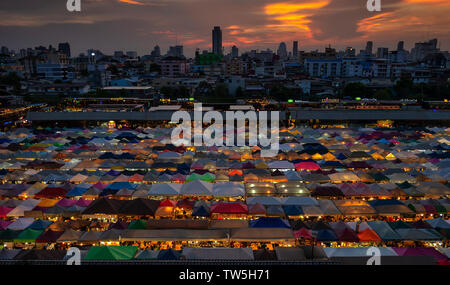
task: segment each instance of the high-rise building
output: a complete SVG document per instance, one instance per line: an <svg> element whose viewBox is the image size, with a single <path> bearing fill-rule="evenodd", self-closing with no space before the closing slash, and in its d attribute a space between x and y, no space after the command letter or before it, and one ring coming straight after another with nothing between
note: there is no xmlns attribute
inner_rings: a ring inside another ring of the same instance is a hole
<svg viewBox="0 0 450 285"><path fill-rule="evenodd" d="M170 46L167 54L168 56L179 57L181 58L184 57L183 47L182 45L178 45L176 46Z"/></svg>
<svg viewBox="0 0 450 285"><path fill-rule="evenodd" d="M417 61L421 60L430 54L438 53L440 50L437 46L438 41L436 40L438 39L432 39L427 42L423 42L415 43L414 47L411 51L411 56L413 61Z"/></svg>
<svg viewBox="0 0 450 285"><path fill-rule="evenodd" d="M238 48L234 45L233 44L231 51L231 56L234 58L239 56L239 52Z"/></svg>
<svg viewBox="0 0 450 285"><path fill-rule="evenodd" d="M123 51L115 51L114 53L114 57L119 58L124 56L124 55Z"/></svg>
<svg viewBox="0 0 450 285"><path fill-rule="evenodd" d="M160 57L161 55L161 51L159 46L157 45L156 45L151 53L151 56L154 57Z"/></svg>
<svg viewBox="0 0 450 285"><path fill-rule="evenodd" d="M298 41L294 41L293 44L293 50L292 54L294 58L298 58Z"/></svg>
<svg viewBox="0 0 450 285"><path fill-rule="evenodd" d="M69 58L71 57L71 53L70 44L66 42L67 43L59 43L58 48L59 51L64 54Z"/></svg>
<svg viewBox="0 0 450 285"><path fill-rule="evenodd" d="M377 50L377 58L382 58L387 59L389 56L389 52L388 48L380 47Z"/></svg>
<svg viewBox="0 0 450 285"><path fill-rule="evenodd" d="M215 54L221 54L223 53L222 48L222 32L219 26L215 26L213 30L212 31L212 52Z"/></svg>
<svg viewBox="0 0 450 285"><path fill-rule="evenodd" d="M127 51L126 54L127 56L133 59L137 58L137 52L135 51Z"/></svg>
<svg viewBox="0 0 450 285"><path fill-rule="evenodd" d="M345 50L345 56L348 57L355 57L356 55L356 50L352 47L347 47Z"/></svg>
<svg viewBox="0 0 450 285"><path fill-rule="evenodd" d="M373 43L372 41L368 41L366 45L365 52L367 56L371 56L373 53Z"/></svg>
<svg viewBox="0 0 450 285"><path fill-rule="evenodd" d="M404 49L404 41L399 41L397 47L397 51L403 51Z"/></svg>
<svg viewBox="0 0 450 285"><path fill-rule="evenodd" d="M281 59L286 59L288 54L287 52L287 48L285 43L283 42L282 41L279 45L277 52L277 54L280 58Z"/></svg>
<svg viewBox="0 0 450 285"><path fill-rule="evenodd" d="M9 55L9 50L6 46L2 46L0 52L0 53L5 55Z"/></svg>

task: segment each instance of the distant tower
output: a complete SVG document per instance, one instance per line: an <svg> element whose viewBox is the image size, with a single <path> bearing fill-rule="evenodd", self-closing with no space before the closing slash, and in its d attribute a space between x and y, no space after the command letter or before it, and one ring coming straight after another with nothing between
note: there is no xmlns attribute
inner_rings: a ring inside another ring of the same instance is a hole
<svg viewBox="0 0 450 285"><path fill-rule="evenodd" d="M372 55L373 51L373 43L372 41L368 41L366 45L366 47L365 51L367 56L368 56Z"/></svg>
<svg viewBox="0 0 450 285"><path fill-rule="evenodd" d="M66 42L67 43L59 43L58 48L59 51L64 54L69 58L71 57L71 51L70 44Z"/></svg>
<svg viewBox="0 0 450 285"><path fill-rule="evenodd" d="M404 41L399 41L397 47L397 51L403 51L404 49Z"/></svg>
<svg viewBox="0 0 450 285"><path fill-rule="evenodd" d="M212 31L212 52L215 54L221 54L223 53L222 44L222 32L219 26L215 26L213 30Z"/></svg>
<svg viewBox="0 0 450 285"><path fill-rule="evenodd" d="M239 52L238 48L234 45L233 44L231 51L231 56L234 58L239 56Z"/></svg>
<svg viewBox="0 0 450 285"><path fill-rule="evenodd" d="M157 45L156 45L151 53L151 56L156 57L160 57L161 55L161 50L159 46Z"/></svg>
<svg viewBox="0 0 450 285"><path fill-rule="evenodd" d="M292 54L294 58L298 58L298 41L294 41L293 44L293 50Z"/></svg>
<svg viewBox="0 0 450 285"><path fill-rule="evenodd" d="M287 57L287 48L285 43L283 42L281 42L277 51L277 55L281 58L279 59L286 59Z"/></svg>

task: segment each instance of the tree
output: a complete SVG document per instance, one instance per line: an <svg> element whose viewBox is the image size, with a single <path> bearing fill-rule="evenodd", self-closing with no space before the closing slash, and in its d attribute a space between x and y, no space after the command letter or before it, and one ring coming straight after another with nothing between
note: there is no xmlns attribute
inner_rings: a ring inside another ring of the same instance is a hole
<svg viewBox="0 0 450 285"><path fill-rule="evenodd" d="M20 81L21 83L21 78L14 72L12 72L0 77L0 84L4 84L9 85L14 87L15 91L16 91L20 90L21 86Z"/></svg>
<svg viewBox="0 0 450 285"><path fill-rule="evenodd" d="M396 83L394 87L394 90L399 98L414 98L415 96L414 85L413 81L409 78L400 78Z"/></svg>
<svg viewBox="0 0 450 285"><path fill-rule="evenodd" d="M243 88L239 86L236 90L235 93L235 97L238 98L242 98L244 97L244 93L242 89Z"/></svg>
<svg viewBox="0 0 450 285"><path fill-rule="evenodd" d="M351 82L353 83L348 83L344 88L342 94L343 97L350 97L353 99L357 98L358 97L362 98L367 96L369 92L368 88L363 83L357 82Z"/></svg>
<svg viewBox="0 0 450 285"><path fill-rule="evenodd" d="M375 92L375 93L373 97L379 100L391 100L393 99L393 95L390 89L384 88L386 89L381 89Z"/></svg>
<svg viewBox="0 0 450 285"><path fill-rule="evenodd" d="M224 98L229 97L229 93L228 89L226 85L222 83L218 84L217 83L216 87L214 91L214 97L219 98Z"/></svg>

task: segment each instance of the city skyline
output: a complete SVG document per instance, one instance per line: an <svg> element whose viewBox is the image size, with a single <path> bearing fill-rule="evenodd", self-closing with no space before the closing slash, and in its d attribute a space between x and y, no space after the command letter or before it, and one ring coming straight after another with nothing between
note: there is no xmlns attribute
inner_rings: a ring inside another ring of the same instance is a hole
<svg viewBox="0 0 450 285"><path fill-rule="evenodd" d="M395 49L399 39L405 41L405 49L412 49L414 42L426 41L432 38L438 38L441 49L450 49L450 36L448 32L450 21L445 15L450 11L450 6L447 1L435 0L383 0L383 12L370 13L366 10L364 1L357 5L350 0L244 1L199 0L183 1L176 0L166 1L82 0L82 12L72 14L65 9L65 3L56 6L53 1L44 0L37 3L21 0L0 2L0 30L3 40L0 44L16 50L46 44L56 45L60 42L70 42L74 56L91 48L99 49L110 55L116 50L135 50L141 55L148 54L157 43L164 52L171 46L184 45L186 56L191 57L196 48L211 50L211 29L215 26L220 26L223 33L223 47L228 54L234 44L243 52L255 49L264 50L268 48L276 50L280 42L285 42L290 48L293 41L299 41L299 50L322 49L330 44L337 49L344 49L349 45L358 50L362 49L369 40L374 42L374 46ZM204 13L205 8L212 13Z"/></svg>

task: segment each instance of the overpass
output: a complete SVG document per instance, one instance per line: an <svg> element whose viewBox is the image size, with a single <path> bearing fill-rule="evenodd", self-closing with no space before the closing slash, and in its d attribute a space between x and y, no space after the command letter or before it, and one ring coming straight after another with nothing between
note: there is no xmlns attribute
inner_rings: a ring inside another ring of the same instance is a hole
<svg viewBox="0 0 450 285"><path fill-rule="evenodd" d="M382 120L405 121L450 121L450 111L436 110L437 111L429 110L292 110L290 111L281 111L279 115L279 120L286 120L288 113L295 121L307 121L311 120L330 121L373 121ZM28 112L26 119L33 122L42 121L140 121L170 121L174 111L129 112L103 112ZM221 112L224 119L226 118L225 112ZM194 112L190 112L192 119ZM268 116L270 119L270 111Z"/></svg>

